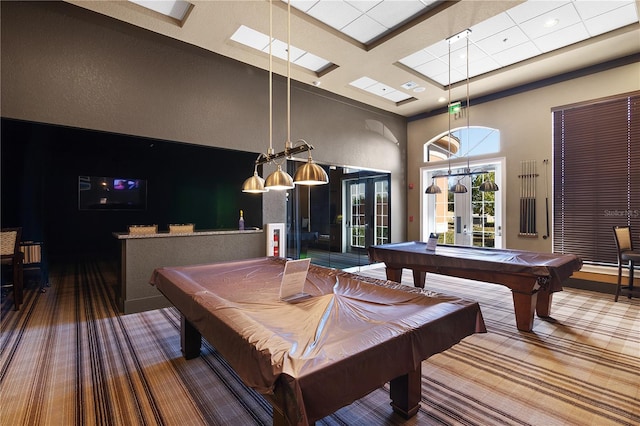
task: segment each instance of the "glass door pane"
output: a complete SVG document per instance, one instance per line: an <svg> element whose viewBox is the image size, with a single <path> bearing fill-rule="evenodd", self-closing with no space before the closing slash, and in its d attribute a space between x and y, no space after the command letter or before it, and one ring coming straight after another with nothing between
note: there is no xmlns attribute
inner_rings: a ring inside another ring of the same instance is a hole
<svg viewBox="0 0 640 426"><path fill-rule="evenodd" d="M487 179L495 181L495 170L485 175L479 175L473 178L472 203L473 229L473 238L472 245L480 247L496 247L496 192L483 192L479 190L480 185Z"/></svg>
<svg viewBox="0 0 640 426"><path fill-rule="evenodd" d="M387 179L375 181L375 207L373 244L376 245L384 244L389 242L389 196L388 191L389 183Z"/></svg>
<svg viewBox="0 0 640 426"><path fill-rule="evenodd" d="M358 169L335 166L323 166L329 175L329 184L309 187L297 186L288 193L287 206L288 256L292 258L310 257L312 263L339 269L348 269L369 264L367 249L371 244L380 244L390 241L390 220L389 173L374 172ZM295 167L291 167L288 171L292 176L295 172Z"/></svg>
<svg viewBox="0 0 640 426"><path fill-rule="evenodd" d="M348 184L349 204L349 215L348 219L349 233L349 244L348 249L350 250L354 248L365 248L365 233L368 226L366 218L366 210L367 206L365 190L365 183L357 182Z"/></svg>

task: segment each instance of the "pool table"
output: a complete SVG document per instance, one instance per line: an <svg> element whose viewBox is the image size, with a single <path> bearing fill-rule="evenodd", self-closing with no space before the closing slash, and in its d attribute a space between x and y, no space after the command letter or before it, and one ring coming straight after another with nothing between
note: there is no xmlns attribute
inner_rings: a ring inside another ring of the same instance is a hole
<svg viewBox="0 0 640 426"><path fill-rule="evenodd" d="M285 263L284 259L269 257L231 262L155 269L150 280L182 313L181 348L186 359L200 356L201 337L206 338L229 363L246 385L263 394L274 408L274 424L311 424L390 382L390 398L393 411L408 419L418 411L421 396L421 364L423 360L452 346L473 333L486 331L479 304L456 297L426 294L420 289L313 265L309 267L304 290L313 296L297 303L287 303L279 299L279 290Z"/></svg>
<svg viewBox="0 0 640 426"><path fill-rule="evenodd" d="M403 268L412 269L415 287L424 287L427 272L504 285L512 290L517 328L522 331L531 331L534 323L534 313L541 317L549 317L553 292L562 291L562 283L576 271L581 270L582 262L579 257L569 254L540 253L527 251L459 246L438 244L435 250L427 250L427 243L417 241L370 246L368 250L369 257L372 262L385 262L387 280L400 282Z"/></svg>

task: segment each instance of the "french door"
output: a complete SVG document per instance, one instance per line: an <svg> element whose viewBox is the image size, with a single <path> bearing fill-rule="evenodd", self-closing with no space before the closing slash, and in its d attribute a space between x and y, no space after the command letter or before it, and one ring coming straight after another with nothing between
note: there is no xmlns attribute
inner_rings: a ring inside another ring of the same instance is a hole
<svg viewBox="0 0 640 426"><path fill-rule="evenodd" d="M494 162L473 165L487 173L476 173L460 176L446 176L433 179L433 175L448 175L448 169L423 169L422 240L426 241L431 233L437 233L439 238L438 243L483 247L502 247L502 192L483 192L479 190L480 184L486 179L493 179L501 188L502 161L498 160ZM424 194L425 188L433 182L441 188L441 194ZM467 192L461 193L455 193L450 189L458 183L467 188ZM451 171L453 175L462 171L467 165L457 168L453 166Z"/></svg>
<svg viewBox="0 0 640 426"><path fill-rule="evenodd" d="M387 176L368 177L345 181L345 191L347 202L347 236L346 247L347 251L362 250L367 248L371 245L377 245L389 242L389 180Z"/></svg>

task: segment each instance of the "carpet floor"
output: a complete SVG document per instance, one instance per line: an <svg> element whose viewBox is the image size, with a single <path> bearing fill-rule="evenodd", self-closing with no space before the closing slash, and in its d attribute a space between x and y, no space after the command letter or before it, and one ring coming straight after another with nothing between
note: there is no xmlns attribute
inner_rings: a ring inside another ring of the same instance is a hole
<svg viewBox="0 0 640 426"><path fill-rule="evenodd" d="M202 357L187 361L180 355L179 314L173 307L129 315L119 314L116 306L117 268L111 264L95 261L80 261L51 266L50 287L45 294L29 287L20 311L13 311L11 294L3 298L1 306L0 367L0 425L271 425L271 407L260 395L245 386L211 344L203 342ZM554 294L551 319L536 319L533 332L519 332L516 327L510 290L501 286L433 275L427 276L427 289L479 301L489 333L470 336L454 347L422 362L422 405L417 415L407 421L392 413L387 385L320 421L320 425L640 425L640 299L622 299L615 304L611 295L573 289ZM365 270L362 274L384 279L384 268ZM412 286L412 274L405 272L402 282Z"/></svg>

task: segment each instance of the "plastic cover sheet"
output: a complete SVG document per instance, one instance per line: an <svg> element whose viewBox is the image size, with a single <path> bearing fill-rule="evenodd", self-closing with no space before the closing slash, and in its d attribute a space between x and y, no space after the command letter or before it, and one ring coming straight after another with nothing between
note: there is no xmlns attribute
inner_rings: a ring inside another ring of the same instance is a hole
<svg viewBox="0 0 640 426"><path fill-rule="evenodd" d="M571 276L573 272L581 269L582 263L580 258L571 254L542 253L526 251L486 248L445 245L438 245L435 251L427 251L425 242L414 241L373 246L369 247L369 256L372 261L380 261L390 265L402 266L409 269L422 266L457 268L463 270L492 271L549 278L549 290L553 292L562 290L562 282Z"/></svg>
<svg viewBox="0 0 640 426"><path fill-rule="evenodd" d="M317 420L358 399L392 379L419 367L422 360L445 350L469 335L486 331L478 304L453 297L438 295L426 295L419 290L386 281L371 279L332 269L311 265L308 273L304 291L314 296L293 305L278 299L284 261L277 258L261 258L234 262L158 269L153 272L151 281L225 358L247 385L266 395L273 395L290 423L303 424Z"/></svg>

